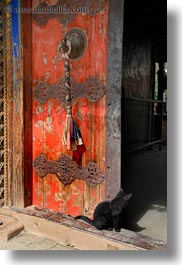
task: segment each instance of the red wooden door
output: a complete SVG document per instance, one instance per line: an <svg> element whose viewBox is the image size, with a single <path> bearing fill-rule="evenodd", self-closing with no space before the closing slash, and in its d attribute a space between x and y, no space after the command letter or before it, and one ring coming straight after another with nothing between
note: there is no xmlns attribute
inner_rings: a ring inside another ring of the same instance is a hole
<svg viewBox="0 0 182 265"><path fill-rule="evenodd" d="M37 97L33 97L33 111L32 115L33 119L33 161L41 154L44 154L50 162L57 161L61 155L68 155L73 158L73 152L68 150L62 143L62 137L66 119L66 112L63 105L54 92L57 88L64 75L64 62L57 50L61 40L70 29L80 29L85 33L87 40L87 46L83 56L76 60L70 61L71 69L71 77L78 85L74 88L79 90L79 84L86 84L85 87L89 91L89 86L88 79L93 78L106 86L106 74L108 11L108 5L107 1L84 1L93 5L89 4L89 12L74 15L54 14L41 16L36 13L32 20L32 63L33 93L36 94L40 90L49 87L52 91L52 95L41 101ZM69 214L75 215L84 214L91 216L95 207L99 201L104 200L105 181L91 188L86 181L82 179L76 179L67 185L61 182L57 175L51 172L51 162L50 165L50 171L45 177L41 177L37 171L33 168L33 204ZM105 168L105 95L98 98L96 102L92 102L86 97L81 95L72 103L73 116L81 132L86 150L83 155L82 160L82 167L85 168L89 162L95 162L104 175ZM44 6L56 6L74 1L44 1ZM33 8L40 8L39 1L33 0ZM96 13L93 12L97 6Z"/></svg>

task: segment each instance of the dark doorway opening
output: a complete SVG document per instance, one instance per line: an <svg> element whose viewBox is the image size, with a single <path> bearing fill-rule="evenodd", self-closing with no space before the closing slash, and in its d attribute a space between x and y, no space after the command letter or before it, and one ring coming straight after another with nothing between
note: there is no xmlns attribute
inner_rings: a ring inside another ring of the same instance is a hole
<svg viewBox="0 0 182 265"><path fill-rule="evenodd" d="M126 192L133 193L132 199L125 211L125 227L131 230L140 231L144 234L161 239L166 240L167 236L167 153L167 70L167 2L163 0L157 1L125 1L124 14L123 64L122 103L122 186Z"/></svg>

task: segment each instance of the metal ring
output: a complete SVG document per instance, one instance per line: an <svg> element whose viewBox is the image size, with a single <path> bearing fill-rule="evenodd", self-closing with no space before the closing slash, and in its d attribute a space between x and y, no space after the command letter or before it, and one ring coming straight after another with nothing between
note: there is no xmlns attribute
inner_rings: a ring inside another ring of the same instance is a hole
<svg viewBox="0 0 182 265"><path fill-rule="evenodd" d="M64 38L69 40L70 42L71 40L71 51L69 55L69 60L75 61L76 60L81 58L84 54L87 48L87 44L88 44L87 38L85 32L81 29L77 28L73 28L75 29L72 29L65 34ZM61 53L60 48L61 48L61 44L59 44L57 49L59 53Z"/></svg>

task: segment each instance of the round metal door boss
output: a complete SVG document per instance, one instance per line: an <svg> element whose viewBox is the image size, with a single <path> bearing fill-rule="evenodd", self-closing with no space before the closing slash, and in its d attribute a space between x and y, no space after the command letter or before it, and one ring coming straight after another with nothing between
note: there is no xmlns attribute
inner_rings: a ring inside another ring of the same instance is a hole
<svg viewBox="0 0 182 265"><path fill-rule="evenodd" d="M70 41L71 43L71 51L69 55L69 59L73 61L78 59L82 57L84 54L87 48L87 45L88 43L86 35L84 31L80 29L76 28L70 30L65 34L64 38ZM60 43L58 46L58 52L61 53L60 49L61 47Z"/></svg>

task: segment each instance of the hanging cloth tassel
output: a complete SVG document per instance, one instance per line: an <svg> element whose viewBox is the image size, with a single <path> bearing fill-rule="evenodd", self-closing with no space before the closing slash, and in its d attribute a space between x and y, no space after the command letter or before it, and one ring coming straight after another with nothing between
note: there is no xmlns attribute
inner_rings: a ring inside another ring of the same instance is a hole
<svg viewBox="0 0 182 265"><path fill-rule="evenodd" d="M71 51L71 42L67 39L63 39L61 43L62 55L62 56L64 60L65 78L66 94L66 110L67 114L66 117L66 121L63 133L62 141L63 145L66 145L68 150L76 151L77 149L77 145L83 145L83 142L81 134L72 116L71 96L70 74L69 55Z"/></svg>
<svg viewBox="0 0 182 265"><path fill-rule="evenodd" d="M66 145L68 150L72 150L73 151L77 150L77 145L83 145L83 142L82 137L80 131L77 126L76 123L71 115L67 115L66 119L66 123L64 128L62 140L63 145Z"/></svg>

